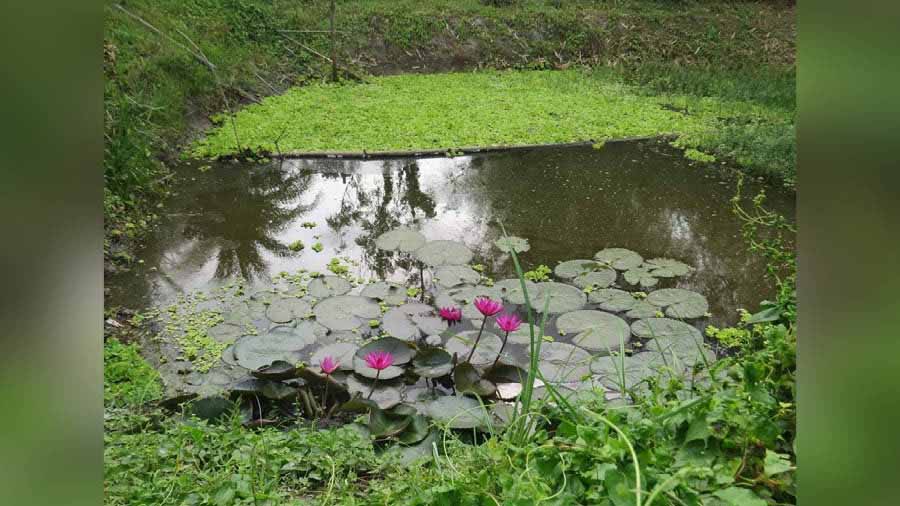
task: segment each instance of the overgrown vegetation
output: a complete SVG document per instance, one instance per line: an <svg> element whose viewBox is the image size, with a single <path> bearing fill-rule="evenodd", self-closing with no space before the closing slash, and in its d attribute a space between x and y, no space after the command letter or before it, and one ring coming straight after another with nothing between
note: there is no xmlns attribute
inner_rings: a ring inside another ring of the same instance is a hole
<svg viewBox="0 0 900 506"><path fill-rule="evenodd" d="M711 162L718 156L780 178L793 178L793 111L788 108L763 104L784 101L783 97L764 97L759 102L729 98L752 95L749 84L737 89L724 79L695 86L709 88L722 87L727 98L719 98L702 91L695 94L652 93L626 85L617 73L594 70L481 72L477 73L415 74L375 78L368 84L335 86L327 84L297 88L244 109L201 142L193 154L201 156L233 155L249 148L263 153L297 151L304 152L327 151L351 152L406 151L484 146L541 144L676 134L676 146L690 149L695 160Z"/></svg>
<svg viewBox="0 0 900 506"><path fill-rule="evenodd" d="M341 62L360 75L493 68L550 69L580 64L620 69L629 81L658 92L713 97L728 101L744 101L780 111L776 118L751 115L717 129L707 130L701 143L707 150L752 166L793 176L794 9L773 3L739 2L679 2L674 5L653 0L602 2L583 0L519 0L498 5L478 0L343 0L338 2L339 53ZM328 50L327 33L287 33L282 30L326 30L328 1L263 0L111 1L106 2L105 66L106 148L105 159L106 258L126 264L132 260L131 245L147 232L156 218L156 206L171 180L166 165L212 114L327 76L329 64L300 45L324 54ZM214 72L201 59L214 64Z"/></svg>

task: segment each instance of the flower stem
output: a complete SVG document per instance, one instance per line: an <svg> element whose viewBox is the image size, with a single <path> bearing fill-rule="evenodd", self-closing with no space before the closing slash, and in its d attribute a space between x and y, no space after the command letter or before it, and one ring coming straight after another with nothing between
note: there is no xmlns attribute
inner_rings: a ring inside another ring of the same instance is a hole
<svg viewBox="0 0 900 506"><path fill-rule="evenodd" d="M473 356L482 335L488 317L486 315L483 319L479 332L470 354L466 360L468 362L470 362L472 357Z"/></svg>
<svg viewBox="0 0 900 506"><path fill-rule="evenodd" d="M321 408L324 415L324 411L327 407L328 401L329 378L329 375L326 375L325 386L323 397L322 408Z"/></svg>
<svg viewBox="0 0 900 506"><path fill-rule="evenodd" d="M425 286L424 279L424 264L425 263L421 262L419 263L420 269L420 302L424 301Z"/></svg>
<svg viewBox="0 0 900 506"><path fill-rule="evenodd" d="M492 365L492 367L496 365L499 360L506 345L508 340L509 332L506 332L500 349L496 358Z"/></svg>
<svg viewBox="0 0 900 506"><path fill-rule="evenodd" d="M374 392L378 380L380 375L380 370L376 370L376 376L371 389L367 397L367 400L369 400Z"/></svg>

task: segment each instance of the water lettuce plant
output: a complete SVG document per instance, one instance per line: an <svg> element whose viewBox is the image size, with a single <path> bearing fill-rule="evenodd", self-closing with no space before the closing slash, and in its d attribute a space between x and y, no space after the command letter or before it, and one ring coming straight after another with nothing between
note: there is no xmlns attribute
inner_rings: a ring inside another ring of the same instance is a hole
<svg viewBox="0 0 900 506"><path fill-rule="evenodd" d="M278 151L311 152L331 151L344 152L412 151L434 149L560 143L647 136L678 135L677 146L688 149L687 157L708 163L715 159L699 150L726 150L721 155L734 160L735 154L722 143L709 141L722 129L749 116L766 124L788 124L793 120L782 108L739 99L670 94L649 95L625 83L621 77L603 70L570 70L560 71L495 71L471 73L417 74L375 77L365 84L337 86L324 84L296 88L244 108L193 146L193 155L205 157L237 154L248 147L264 154ZM738 162L764 171L769 168L738 154Z"/></svg>

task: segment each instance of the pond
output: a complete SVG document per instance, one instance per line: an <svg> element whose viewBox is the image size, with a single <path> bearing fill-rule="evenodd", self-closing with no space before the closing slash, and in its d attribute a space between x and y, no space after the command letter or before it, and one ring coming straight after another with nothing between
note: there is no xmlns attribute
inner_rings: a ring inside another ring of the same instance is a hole
<svg viewBox="0 0 900 506"><path fill-rule="evenodd" d="M412 224L430 239L459 240L471 248L495 280L513 275L511 259L492 248L503 222L508 234L528 238L531 248L521 259L526 270L575 258L591 258L597 250L611 246L629 248L649 258L670 257L696 267L695 275L679 281L678 286L706 294L715 323L735 322L735 308L752 308L771 293L761 262L747 254L730 201L736 188L734 175L716 168L690 166L680 152L656 141L607 144L601 151L588 147L546 148L455 157L359 161L328 159L274 161L267 164L220 162L211 165L194 163L178 167L176 194L169 203L161 225L138 256L141 261L132 271L108 277L109 302L139 309L171 301L175 295L222 286L230 277L241 276L260 289L277 273L302 268L325 273L333 256L348 257L359 264L350 266L354 274L404 282L407 273L376 252L375 237L399 225ZM778 188L767 188L769 206L793 219L794 195ZM299 240L306 248L294 253L288 246ZM753 196L760 186L750 183L744 194ZM311 248L318 242L324 247L320 253Z"/></svg>
<svg viewBox="0 0 900 506"><path fill-rule="evenodd" d="M549 293L549 317L539 362L543 379L577 391L584 385L620 394L674 363L684 366L677 374L694 374L697 364L716 355L702 348L704 325L735 323L738 308L752 309L772 292L761 262L747 253L730 205L736 186L735 172L688 162L680 152L659 141L612 142L597 150L589 146L526 149L453 157L374 160L307 159L251 163L228 161L186 164L178 169L176 188L159 228L138 256L140 265L107 279L108 302L134 308L160 308L152 317L158 336L144 346L163 375L171 398L257 395L258 408L249 407L248 420L266 420L259 396L281 403L311 385L332 384L332 395L372 394L380 409L415 404L413 411L439 420L446 409L456 412L472 400L458 394L468 390L495 399L497 407L518 394L529 359L529 336L525 327L506 335L495 320L485 321L473 303L476 296L488 296L524 316L511 255L498 246L504 230L515 240L524 271L549 266L548 279L528 286L539 307ZM389 350L398 361L380 377L363 360L365 352ZM794 195L769 187L767 205L793 219ZM438 307L459 306L463 320L451 326L437 314ZM324 380L317 364L327 355L337 358L341 368ZM628 364L610 358L627 342ZM449 362L455 353L460 363L448 384ZM750 181L744 194L755 195L761 183Z"/></svg>

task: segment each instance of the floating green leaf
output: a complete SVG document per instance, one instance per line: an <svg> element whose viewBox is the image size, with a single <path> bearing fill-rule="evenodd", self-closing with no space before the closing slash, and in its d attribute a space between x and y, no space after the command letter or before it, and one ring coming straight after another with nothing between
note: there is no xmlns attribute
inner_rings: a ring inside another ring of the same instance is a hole
<svg viewBox="0 0 900 506"><path fill-rule="evenodd" d="M435 309L428 305L420 303L409 303L389 310L383 317L382 327L390 336L407 341L413 341L429 335L439 334L447 329L447 323L435 314Z"/></svg>
<svg viewBox="0 0 900 506"><path fill-rule="evenodd" d="M345 279L337 276L321 276L312 280L308 285L307 290L310 295L319 299L324 299L328 297L343 295L350 291L352 287L350 283Z"/></svg>
<svg viewBox="0 0 900 506"><path fill-rule="evenodd" d="M649 294L646 301L654 305L665 309L665 314L670 317L675 318L699 318L705 316L709 309L708 303L705 297L699 293L688 290L673 288L654 291Z"/></svg>
<svg viewBox="0 0 900 506"><path fill-rule="evenodd" d="M203 420L214 421L220 418L234 407L234 403L227 399L220 396L213 396L196 399L189 404L188 412Z"/></svg>
<svg viewBox="0 0 900 506"><path fill-rule="evenodd" d="M607 288L593 291L589 294L588 299L590 303L599 304L600 309L613 312L618 312L630 310L634 307L637 301L629 292L623 290Z"/></svg>
<svg viewBox="0 0 900 506"><path fill-rule="evenodd" d="M644 288L652 288L658 284L658 278L651 273L650 269L643 265L628 270L624 272L623 277L626 282L632 285L638 285Z"/></svg>
<svg viewBox="0 0 900 506"><path fill-rule="evenodd" d="M613 269L601 268L598 270L578 275L571 281L577 286L581 288L593 287L594 289L606 288L614 283L617 277L617 272Z"/></svg>
<svg viewBox="0 0 900 506"><path fill-rule="evenodd" d="M477 347L470 362L474 365L486 365L494 362L502 345L501 339L495 334L485 331L482 335ZM474 330L461 332L451 337L446 343L445 348L451 355L456 353L460 362L465 361L474 346L478 331Z"/></svg>
<svg viewBox="0 0 900 506"><path fill-rule="evenodd" d="M554 270L554 274L559 278L565 280L573 279L579 276L599 269L604 267L594 260L582 259L576 259L559 263Z"/></svg>
<svg viewBox="0 0 900 506"><path fill-rule="evenodd" d="M400 305L406 302L407 298L406 288L398 284L381 281L366 286L359 295L376 299L390 305Z"/></svg>
<svg viewBox="0 0 900 506"><path fill-rule="evenodd" d="M461 243L455 241L443 240L436 240L425 243L425 245L415 251L414 256L424 264L435 267L447 265L461 265L469 263L473 257L473 253L468 247Z"/></svg>
<svg viewBox="0 0 900 506"><path fill-rule="evenodd" d="M517 278L505 279L494 284L494 288L498 290L501 297L509 303L520 305L525 304L525 298L521 286L521 281ZM525 285L533 304L534 302L534 295L539 284L529 281L525 281Z"/></svg>
<svg viewBox="0 0 900 506"><path fill-rule="evenodd" d="M517 253L521 253L529 251L530 247L528 240L517 236L506 236L493 241L497 248L506 253L513 251Z"/></svg>
<svg viewBox="0 0 900 506"><path fill-rule="evenodd" d="M311 366L318 369L321 362L326 357L332 357L338 364L339 370L349 370L353 369L353 358L358 350L358 346L352 343L332 343L317 350L312 356L310 360Z"/></svg>
<svg viewBox="0 0 900 506"><path fill-rule="evenodd" d="M600 311L592 310L578 310L561 315L556 322L557 328L561 334L577 333L577 335L572 339L572 343L588 350L604 353L611 349L618 349L621 342L629 342L631 335L629 325L622 319L614 315Z"/></svg>
<svg viewBox="0 0 900 506"><path fill-rule="evenodd" d="M280 323L287 323L297 318L301 318L310 313L311 307L307 301L299 298L278 298L273 300L266 310L266 315L271 322Z"/></svg>
<svg viewBox="0 0 900 506"><path fill-rule="evenodd" d="M364 297L348 295L343 295L322 300L315 306L314 310L316 321L332 330L353 330L367 323L371 319L379 317L381 313L380 307L370 299Z"/></svg>
<svg viewBox="0 0 900 506"><path fill-rule="evenodd" d="M649 268L653 276L663 278L668 278L682 276L692 272L693 268L686 264L676 260L665 258L656 258L645 261L645 266Z"/></svg>
<svg viewBox="0 0 900 506"><path fill-rule="evenodd" d="M470 267L463 265L447 265L439 267L435 270L434 276L437 284L444 288L450 288L462 285L473 285L478 283L481 279L481 275Z"/></svg>
<svg viewBox="0 0 900 506"><path fill-rule="evenodd" d="M458 392L463 393L469 393L483 397L493 395L496 390L496 386L491 382L483 379L477 370L469 362L464 362L457 365L453 374L454 384Z"/></svg>
<svg viewBox="0 0 900 506"><path fill-rule="evenodd" d="M410 253L417 250L426 244L426 238L419 232L411 228L405 227L401 227L380 235L375 241L376 247L383 250Z"/></svg>
<svg viewBox="0 0 900 506"><path fill-rule="evenodd" d="M296 369L293 364L282 360L276 360L271 364L263 367L251 372L251 375L257 378L278 381L289 379L296 377Z"/></svg>
<svg viewBox="0 0 900 506"><path fill-rule="evenodd" d="M446 351L440 348L426 348L418 352L412 362L414 373L425 378L434 378L446 376L450 373L453 367L451 355Z"/></svg>
<svg viewBox="0 0 900 506"><path fill-rule="evenodd" d="M572 311L582 308L586 302L586 296L582 290L570 285L554 282L548 282L544 283L540 283L532 300L532 306L537 309L543 309L545 298L549 296L549 304L546 309L550 313L560 313Z"/></svg>
<svg viewBox="0 0 900 506"><path fill-rule="evenodd" d="M478 400L468 397L454 395L440 397L424 404L423 408L426 415L438 422L446 424L450 429L467 429L487 426L490 419L489 414Z"/></svg>
<svg viewBox="0 0 900 506"><path fill-rule="evenodd" d="M599 262L603 263L617 270L628 270L638 266L643 262L643 258L636 252L622 248L606 248L596 253L594 259Z"/></svg>
<svg viewBox="0 0 900 506"><path fill-rule="evenodd" d="M304 322L296 328L288 327L278 327L263 335L241 337L235 344L233 350L235 361L238 365L251 370L256 370L280 360L291 363L295 363L300 360L302 350L315 342L327 333L327 329L313 322Z"/></svg>

